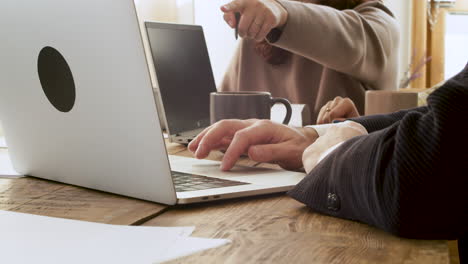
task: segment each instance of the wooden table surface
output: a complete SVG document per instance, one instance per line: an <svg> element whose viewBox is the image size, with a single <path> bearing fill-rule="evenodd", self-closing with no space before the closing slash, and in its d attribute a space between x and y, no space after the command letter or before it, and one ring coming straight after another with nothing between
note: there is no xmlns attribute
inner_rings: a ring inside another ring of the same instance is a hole
<svg viewBox="0 0 468 264"><path fill-rule="evenodd" d="M172 207L88 189L29 177L17 179L0 179L0 210L7 210L42 215L106 223L127 225L164 226L197 226L193 236L209 238L226 238L232 240L230 244L173 261L170 263L353 263L449 263L450 256L447 241L433 241L402 239L364 224L318 214L296 201L283 194L276 194ZM168 153L184 156L190 155L182 145L168 144ZM245 159L240 162L244 165L259 165L249 160ZM214 153L208 158L216 160L221 158L221 153Z"/></svg>

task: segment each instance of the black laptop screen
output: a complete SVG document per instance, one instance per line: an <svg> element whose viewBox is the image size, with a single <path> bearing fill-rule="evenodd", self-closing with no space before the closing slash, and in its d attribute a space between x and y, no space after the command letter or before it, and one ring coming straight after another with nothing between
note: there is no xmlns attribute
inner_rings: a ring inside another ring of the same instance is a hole
<svg viewBox="0 0 468 264"><path fill-rule="evenodd" d="M161 97L166 115L169 130L172 135L182 132L209 126L209 94L216 91L215 83L203 32L201 27L147 22L146 26Z"/></svg>

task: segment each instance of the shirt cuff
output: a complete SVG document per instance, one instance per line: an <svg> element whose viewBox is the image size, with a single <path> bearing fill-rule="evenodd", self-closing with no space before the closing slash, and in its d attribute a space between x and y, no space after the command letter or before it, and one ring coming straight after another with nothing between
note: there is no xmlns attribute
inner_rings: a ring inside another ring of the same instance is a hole
<svg viewBox="0 0 468 264"><path fill-rule="evenodd" d="M306 126L306 127L315 129L319 137L320 137L326 134L326 133L330 127L345 126L347 126L347 124L354 121L349 120L345 120L344 122L333 123L316 125L312 125ZM361 125L364 130L362 131L365 132L367 135L368 133L367 129L363 126Z"/></svg>
<svg viewBox="0 0 468 264"><path fill-rule="evenodd" d="M337 148L343 144L345 142L343 141L329 148L321 154L319 158L318 159L317 164L319 163L325 158L332 152Z"/></svg>
<svg viewBox="0 0 468 264"><path fill-rule="evenodd" d="M306 127L315 129L319 137L323 136L327 131L330 127L338 125L336 124L331 123L331 124L312 125L306 126Z"/></svg>

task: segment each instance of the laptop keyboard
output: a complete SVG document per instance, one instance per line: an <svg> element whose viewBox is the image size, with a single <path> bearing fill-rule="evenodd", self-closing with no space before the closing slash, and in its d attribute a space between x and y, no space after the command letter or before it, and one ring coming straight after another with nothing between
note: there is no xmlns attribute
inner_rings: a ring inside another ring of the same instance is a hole
<svg viewBox="0 0 468 264"><path fill-rule="evenodd" d="M176 192L181 192L202 190L209 189L234 186L249 184L249 183L221 179L198 175L172 171L173 182L175 186Z"/></svg>

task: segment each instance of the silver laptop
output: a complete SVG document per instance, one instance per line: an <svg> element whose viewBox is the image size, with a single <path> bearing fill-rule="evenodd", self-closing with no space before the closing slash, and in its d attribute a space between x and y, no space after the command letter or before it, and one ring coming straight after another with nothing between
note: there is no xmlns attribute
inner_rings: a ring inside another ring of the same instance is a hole
<svg viewBox="0 0 468 264"><path fill-rule="evenodd" d="M303 173L239 167L235 167L232 172L220 172L218 162L172 156L168 157L160 124L133 0L29 0L25 1L3 0L0 12L0 31L3 37L0 45L0 117L14 167L19 173L156 202L167 204L198 202L267 193L288 191L304 177Z"/></svg>
<svg viewBox="0 0 468 264"><path fill-rule="evenodd" d="M195 25L186 25L152 22L144 22L156 75L156 87L155 91L157 103L161 105L163 123L166 129L170 142L187 144L206 127L210 124L209 102L210 103L210 92L217 92L202 27Z"/></svg>

